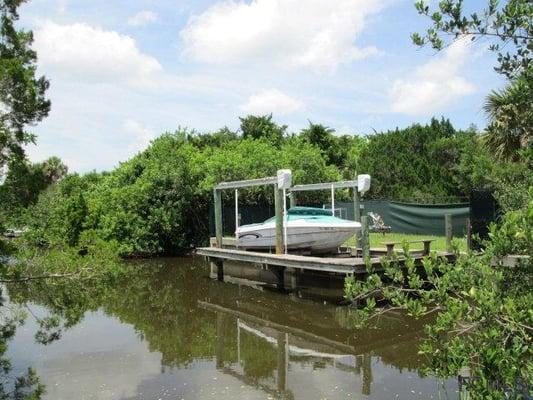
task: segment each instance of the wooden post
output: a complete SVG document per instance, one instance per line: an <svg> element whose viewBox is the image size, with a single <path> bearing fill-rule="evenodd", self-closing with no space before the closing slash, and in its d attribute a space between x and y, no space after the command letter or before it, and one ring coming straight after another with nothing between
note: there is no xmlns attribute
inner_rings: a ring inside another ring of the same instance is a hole
<svg viewBox="0 0 533 400"><path fill-rule="evenodd" d="M222 235L223 237L222 228L222 198L220 190L214 189L214 205L215 223L216 243L216 247L222 248Z"/></svg>
<svg viewBox="0 0 533 400"><path fill-rule="evenodd" d="M470 394L468 390L468 385L470 382L471 376L470 368L466 367L463 367L459 372L458 377L459 387L460 399L463 400L469 400L470 398Z"/></svg>
<svg viewBox="0 0 533 400"><path fill-rule="evenodd" d="M354 221L359 222L361 222L360 201L360 195L357 187L354 187L353 190L354 213ZM355 246L356 248L360 246L361 246L361 232L357 231L355 235Z"/></svg>
<svg viewBox="0 0 533 400"><path fill-rule="evenodd" d="M452 216L451 214L445 214L445 226L446 246L446 250L449 254L453 251L452 242L453 233Z"/></svg>
<svg viewBox="0 0 533 400"><path fill-rule="evenodd" d="M277 383L278 391L282 393L286 390L287 386L288 355L287 346L288 348L288 334L284 332L279 331L277 334L277 349L278 353L277 372Z"/></svg>
<svg viewBox="0 0 533 400"><path fill-rule="evenodd" d="M372 373L371 365L372 359L370 354L363 354L362 359L362 394L368 397L371 393L371 385L373 380Z"/></svg>
<svg viewBox="0 0 533 400"><path fill-rule="evenodd" d="M330 192L331 190L331 204L332 216L335 216L335 191L333 183L331 186Z"/></svg>
<svg viewBox="0 0 533 400"><path fill-rule="evenodd" d="M216 364L216 368L219 369L223 368L224 364L223 356L224 344L223 338L224 336L223 327L224 329L224 324L225 314L221 312L216 312L216 343L215 348Z"/></svg>
<svg viewBox="0 0 533 400"><path fill-rule="evenodd" d="M426 240L424 241L423 242L423 255L427 256L430 255L431 241L427 240Z"/></svg>
<svg viewBox="0 0 533 400"><path fill-rule="evenodd" d="M472 230L471 221L470 217L467 217L465 222L466 224L466 233L467 249L468 251L472 250Z"/></svg>
<svg viewBox="0 0 533 400"><path fill-rule="evenodd" d="M223 261L219 259L219 260L214 261L217 268L217 280L223 282L224 280L224 274Z"/></svg>
<svg viewBox="0 0 533 400"><path fill-rule="evenodd" d="M368 257L370 254L369 233L368 228L368 217L366 216L362 216L361 218L362 230L361 245L362 249L363 257L364 258Z"/></svg>
<svg viewBox="0 0 533 400"><path fill-rule="evenodd" d="M354 187L353 190L354 211L354 221L359 222L361 222L360 203L360 195L357 187Z"/></svg>
<svg viewBox="0 0 533 400"><path fill-rule="evenodd" d="M276 254L284 254L283 241L283 200L282 202L283 191L277 188L277 184L274 188L275 192L275 217L276 225L275 223L276 243Z"/></svg>

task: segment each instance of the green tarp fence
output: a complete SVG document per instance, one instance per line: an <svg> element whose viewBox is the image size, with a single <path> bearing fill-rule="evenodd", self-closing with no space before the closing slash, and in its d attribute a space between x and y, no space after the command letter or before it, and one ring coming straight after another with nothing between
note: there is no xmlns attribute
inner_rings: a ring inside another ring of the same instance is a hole
<svg viewBox="0 0 533 400"><path fill-rule="evenodd" d="M453 232L453 236L464 236L466 232L466 221L470 214L470 207L469 203L430 205L422 204L406 203L382 200L370 200L361 202L363 206L362 215L372 212L378 214L382 217L385 224L391 226L391 231L399 233L435 235L445 236L445 214L452 214ZM335 205L337 215L347 219L353 219L353 203L349 202L342 202Z"/></svg>
<svg viewBox="0 0 533 400"><path fill-rule="evenodd" d="M464 236L466 231L466 220L470 214L470 203L432 205L406 203L384 200L362 200L362 214L373 212L379 214L387 225L391 226L391 231L399 233L420 234L445 236L444 222L445 214L452 214L453 230L453 236ZM272 205L251 205L241 204L239 209L241 225L252 223L261 222L274 215L274 209ZM223 228L224 234L233 235L235 230L234 206L226 205L223 209ZM345 219L353 220L354 216L353 202L335 202L336 215ZM210 215L210 233L214 236L214 214L212 209ZM322 205L300 204L322 207ZM329 208L329 204L323 206Z"/></svg>

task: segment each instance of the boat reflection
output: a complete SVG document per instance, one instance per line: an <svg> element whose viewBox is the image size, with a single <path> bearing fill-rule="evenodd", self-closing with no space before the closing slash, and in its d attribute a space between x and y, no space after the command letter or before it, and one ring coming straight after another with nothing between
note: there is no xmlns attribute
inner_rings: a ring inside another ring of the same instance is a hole
<svg viewBox="0 0 533 400"><path fill-rule="evenodd" d="M306 382L313 383L313 371L320 370L330 372L333 377L342 373L352 376L352 382L348 385L355 395L371 396L374 379L373 369L378 368L381 375L385 365L399 371L405 370L416 373L422 362L417 352L417 344L422 334L423 321L407 323L405 316L397 314L384 317L372 328L357 331L346 322L346 307L322 306L312 302L288 296L283 304L269 301L272 294L261 292L262 296L240 295L236 297L219 296L211 290L213 297L198 302L198 307L216 314L216 332L215 363L218 370L239 380L242 384L251 386L277 398L308 398L309 393L305 387ZM327 308L327 312L318 313L317 307ZM241 287L239 294L253 289ZM434 377L431 393L435 392ZM302 371L307 371L305 376L302 381Z"/></svg>

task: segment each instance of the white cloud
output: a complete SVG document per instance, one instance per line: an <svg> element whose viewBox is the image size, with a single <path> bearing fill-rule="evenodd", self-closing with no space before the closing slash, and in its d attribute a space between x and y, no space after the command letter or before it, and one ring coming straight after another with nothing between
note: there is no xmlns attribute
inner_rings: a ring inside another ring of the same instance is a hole
<svg viewBox="0 0 533 400"><path fill-rule="evenodd" d="M301 110L305 107L303 102L288 95L276 89L267 89L250 96L245 104L242 104L239 108L243 111L252 114L264 114L273 113L277 115L287 115Z"/></svg>
<svg viewBox="0 0 533 400"><path fill-rule="evenodd" d="M461 69L472 55L469 51L469 42L465 40L459 40L445 50L443 55L422 65L415 70L412 76L406 79L399 79L395 81L390 92L392 102L391 109L395 112L413 115L428 115L440 111L450 105L457 99L475 92L475 86L464 77L460 75Z"/></svg>
<svg viewBox="0 0 533 400"><path fill-rule="evenodd" d="M157 14L151 11L145 10L143 10L134 15L128 19L128 24L131 26L138 27L143 26L156 21L157 19Z"/></svg>
<svg viewBox="0 0 533 400"><path fill-rule="evenodd" d="M128 136L127 142L129 141L128 151L132 154L145 149L149 144L151 140L155 138L155 134L153 129L143 125L137 121L132 119L126 119L123 124L123 130Z"/></svg>
<svg viewBox="0 0 533 400"><path fill-rule="evenodd" d="M146 81L155 73L163 69L156 59L141 52L137 47L135 40L128 36L120 34L114 31L107 31L82 23L62 25L51 22L45 22L35 32L35 41L34 46L39 56L39 62L47 71L52 70L82 81L99 82L111 82L122 81L133 82Z"/></svg>
<svg viewBox="0 0 533 400"><path fill-rule="evenodd" d="M194 60L207 63L230 64L273 63L277 65L291 67L309 67L316 71L333 70L339 65L361 59L379 53L375 47L356 47L353 42L363 30L368 16L379 11L383 6L384 1L374 0L339 0L335 1L313 0L254 0L250 3L227 0L215 4L199 15L191 18L180 34L185 46L184 54Z"/></svg>

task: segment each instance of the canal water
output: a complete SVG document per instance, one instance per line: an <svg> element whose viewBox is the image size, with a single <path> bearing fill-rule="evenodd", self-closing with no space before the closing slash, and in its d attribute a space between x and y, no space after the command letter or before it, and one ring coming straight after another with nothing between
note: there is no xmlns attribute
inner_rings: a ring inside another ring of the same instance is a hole
<svg viewBox="0 0 533 400"><path fill-rule="evenodd" d="M11 309L22 309L27 315L24 324L18 327L5 355L12 362L12 375L22 373L31 365L46 387L45 399L99 399L424 399L457 399L457 382L453 379L443 381L421 373L425 362L416 349L423 335L423 321L415 321L398 314L381 317L372 327L356 330L347 309L330 300L324 302L313 288L300 288L290 293L280 293L265 286L216 282L209 279L208 265L201 259L192 257L138 261L131 264L128 276L109 282L72 284L67 282L10 286L3 294ZM45 321L54 321L52 330ZM49 328L43 337L43 325Z"/></svg>

